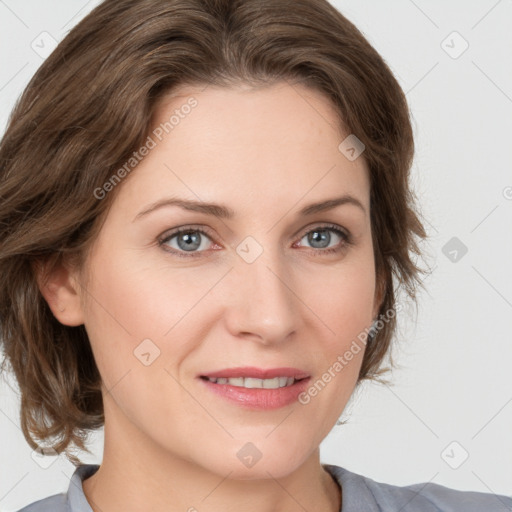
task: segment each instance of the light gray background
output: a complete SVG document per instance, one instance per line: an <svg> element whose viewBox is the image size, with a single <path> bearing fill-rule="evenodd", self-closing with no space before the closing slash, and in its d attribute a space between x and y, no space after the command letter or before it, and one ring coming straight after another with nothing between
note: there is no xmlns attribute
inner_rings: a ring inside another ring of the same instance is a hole
<svg viewBox="0 0 512 512"><path fill-rule="evenodd" d="M322 461L337 464L380 481L401 485L431 481L459 489L512 494L512 332L512 165L512 0L449 1L403 0L340 0L331 2L361 29L394 71L406 93L413 112L417 149L413 170L415 189L420 199L430 238L424 247L433 272L425 281L427 292L420 295L418 315L411 309L400 315L401 326L394 353L401 368L393 373L393 386L366 385L354 396L341 419L349 419L348 425L335 427L321 447ZM50 46L52 36L57 42L99 2L80 0L0 0L0 134L16 99L41 62L43 51ZM62 457L36 462L19 429L17 396L5 382L0 382L0 511L13 511L30 502L67 489L74 467ZM468 248L467 254L454 263L442 250L454 236ZM96 457L83 457L88 462L101 462L102 436L100 431L91 444Z"/></svg>

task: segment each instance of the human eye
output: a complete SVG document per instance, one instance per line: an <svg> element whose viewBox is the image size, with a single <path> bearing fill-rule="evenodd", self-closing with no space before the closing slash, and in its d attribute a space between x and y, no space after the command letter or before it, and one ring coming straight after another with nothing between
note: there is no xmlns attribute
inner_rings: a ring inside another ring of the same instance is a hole
<svg viewBox="0 0 512 512"><path fill-rule="evenodd" d="M164 250L181 257L198 257L209 245L205 240L213 241L207 229L190 226L184 226L165 233L158 239L158 245Z"/></svg>
<svg viewBox="0 0 512 512"><path fill-rule="evenodd" d="M164 250L180 257L197 257L207 250L208 246L213 243L212 236L207 229L191 226L183 226L165 233L158 239L158 245ZM340 252L352 243L351 235L345 230L335 225L320 225L302 234L299 247L302 247L302 240L306 239L308 243L312 245L314 255L322 255ZM335 246L330 246L333 241L335 242ZM333 237L330 233L335 233ZM294 243L294 248L298 245Z"/></svg>
<svg viewBox="0 0 512 512"><path fill-rule="evenodd" d="M348 246L352 244L352 238L349 232L335 225L319 225L303 234L301 240L306 239L308 244L312 244L313 248L318 250L313 251L314 255L320 255L336 253L340 252ZM329 246L334 239L335 245ZM334 237L330 234L330 233L334 233ZM339 239L337 243L335 239Z"/></svg>

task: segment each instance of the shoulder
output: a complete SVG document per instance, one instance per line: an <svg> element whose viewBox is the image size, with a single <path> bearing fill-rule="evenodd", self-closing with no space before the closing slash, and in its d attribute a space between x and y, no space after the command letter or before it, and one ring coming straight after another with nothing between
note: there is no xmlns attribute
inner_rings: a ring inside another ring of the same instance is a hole
<svg viewBox="0 0 512 512"><path fill-rule="evenodd" d="M30 504L19 510L18 512L68 512L66 494L64 493L61 494L56 494L37 501Z"/></svg>
<svg viewBox="0 0 512 512"><path fill-rule="evenodd" d="M77 467L72 475L67 492L56 494L50 496L32 503L19 510L18 512L93 512L90 507L83 492L83 488L82 484L83 480L94 474L99 469L99 465L91 464L85 464Z"/></svg>
<svg viewBox="0 0 512 512"><path fill-rule="evenodd" d="M398 486L377 482L367 478L366 484L379 502L392 504L394 506L404 507L404 512L410 510L422 511L463 512L512 512L512 498L505 496L488 493L469 491L462 491L446 487L442 485L430 482L418 483L405 486Z"/></svg>
<svg viewBox="0 0 512 512"><path fill-rule="evenodd" d="M346 498L349 512L351 503L355 506L364 503L370 505L369 510L388 512L399 510L405 512L512 512L512 498L502 495L471 491L461 491L430 482L418 483L405 486L400 486L378 482L368 477L349 471L342 467L330 465L324 465L338 480L347 494L343 499L343 506Z"/></svg>

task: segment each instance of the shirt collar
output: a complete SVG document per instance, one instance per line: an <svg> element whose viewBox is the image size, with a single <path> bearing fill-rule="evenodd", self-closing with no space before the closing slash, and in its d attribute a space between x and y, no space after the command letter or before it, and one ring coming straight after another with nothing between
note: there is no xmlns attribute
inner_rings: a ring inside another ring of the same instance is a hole
<svg viewBox="0 0 512 512"><path fill-rule="evenodd" d="M67 494L68 508L69 512L93 512L84 494L82 483L85 479L92 475L99 469L100 465L89 464L78 466L72 476Z"/></svg>
<svg viewBox="0 0 512 512"><path fill-rule="evenodd" d="M366 512L380 512L381 508L379 507L373 494L368 487L363 476L352 472L339 466L328 464L321 465L334 477L341 487L342 491L342 506L340 512L358 512L362 510Z"/></svg>
<svg viewBox="0 0 512 512"><path fill-rule="evenodd" d="M366 512L379 512L379 508L373 495L366 484L364 478L341 467L329 464L321 464L334 478L342 488L342 512L356 512L362 510ZM71 479L69 488L67 493L68 507L71 512L93 512L84 494L82 483L85 479L91 476L99 469L100 465L90 464L86 464L77 467Z"/></svg>

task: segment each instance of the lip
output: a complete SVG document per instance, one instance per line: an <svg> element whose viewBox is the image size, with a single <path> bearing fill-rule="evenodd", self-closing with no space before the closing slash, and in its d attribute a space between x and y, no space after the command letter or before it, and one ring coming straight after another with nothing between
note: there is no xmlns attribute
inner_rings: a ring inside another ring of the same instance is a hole
<svg viewBox="0 0 512 512"><path fill-rule="evenodd" d="M274 410L290 405L298 400L298 396L309 386L310 375L296 368L283 368L263 369L252 367L240 367L221 370L198 376L200 383L209 391L232 404L248 409L257 410ZM247 388L211 382L205 377L220 378L252 377L261 379L274 378L279 376L300 379L290 386L275 389L263 388Z"/></svg>
<svg viewBox="0 0 512 512"><path fill-rule="evenodd" d="M283 377L292 377L298 380L308 378L309 374L299 369L290 367L286 367L267 369L263 369L255 367L234 367L208 373L202 374L199 376L215 378L225 378L248 377L263 379L269 379L282 376Z"/></svg>

